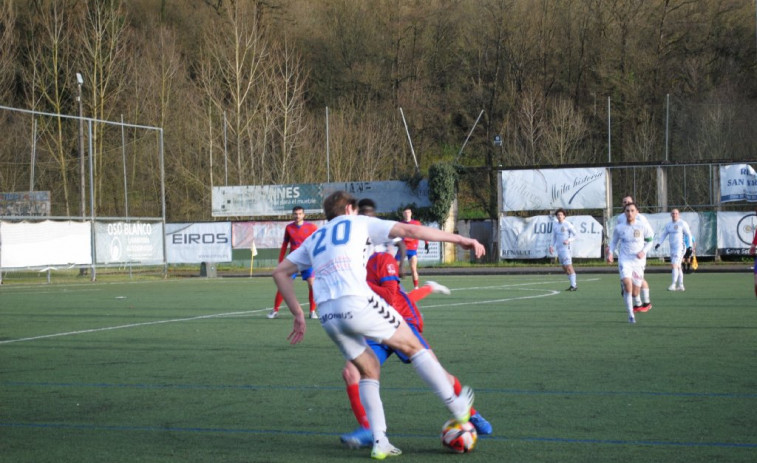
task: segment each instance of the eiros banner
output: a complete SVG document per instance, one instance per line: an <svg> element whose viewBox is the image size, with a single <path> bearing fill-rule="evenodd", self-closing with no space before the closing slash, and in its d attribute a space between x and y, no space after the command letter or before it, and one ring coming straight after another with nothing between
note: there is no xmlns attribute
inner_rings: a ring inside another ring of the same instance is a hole
<svg viewBox="0 0 757 463"><path fill-rule="evenodd" d="M231 222L216 222L214 223L180 223L166 224L165 242L166 250L166 259L168 263L230 262L232 258L231 233Z"/></svg>
<svg viewBox="0 0 757 463"><path fill-rule="evenodd" d="M559 208L570 209L601 209L606 207L606 190L607 168L573 168L569 169L549 169L502 171L500 175L502 189L501 212L511 211L552 210Z"/></svg>
<svg viewBox="0 0 757 463"><path fill-rule="evenodd" d="M720 190L721 202L728 202L745 200L752 202L757 201L757 173L752 167L747 164L736 164L734 165L721 166L719 170L720 176Z"/></svg>

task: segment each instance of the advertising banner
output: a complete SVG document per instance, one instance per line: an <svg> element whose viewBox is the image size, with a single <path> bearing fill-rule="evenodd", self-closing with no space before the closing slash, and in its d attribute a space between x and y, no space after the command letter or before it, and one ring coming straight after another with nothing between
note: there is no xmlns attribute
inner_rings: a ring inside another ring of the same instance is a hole
<svg viewBox="0 0 757 463"><path fill-rule="evenodd" d="M720 190L721 202L743 201L742 200L753 202L757 200L757 173L752 167L747 164L737 164L735 165L721 166L719 170L720 174Z"/></svg>
<svg viewBox="0 0 757 463"><path fill-rule="evenodd" d="M757 228L757 215L753 212L717 212L717 247L721 255L747 255Z"/></svg>
<svg viewBox="0 0 757 463"><path fill-rule="evenodd" d="M254 186L236 186L216 187L212 188L212 217L241 217L246 216L257 217L290 215L294 206L302 206L307 214L322 214L322 200L334 191L343 190L348 192L358 199L371 198L377 203L377 212L382 213L394 212L401 207L412 204L418 207L429 207L428 190L428 180L422 180L416 189L412 189L405 181L360 182L341 182L318 184L301 184Z"/></svg>
<svg viewBox="0 0 757 463"><path fill-rule="evenodd" d="M0 216L49 216L51 207L50 191L28 191L26 192L6 192L0 193Z"/></svg>
<svg viewBox="0 0 757 463"><path fill-rule="evenodd" d="M500 230L500 259L538 259L546 257L550 257L549 252L552 236L552 228L557 222L554 216L541 215L528 218L523 218L507 216L500 216L499 226ZM583 216L570 216L565 219L576 228L577 238L571 245L572 255L575 258L600 258L603 236L603 226L591 216Z"/></svg>
<svg viewBox="0 0 757 463"><path fill-rule="evenodd" d="M166 246L166 259L168 263L230 262L232 258L231 235L231 222L216 222L214 223L180 223L166 224L165 242Z"/></svg>
<svg viewBox="0 0 757 463"><path fill-rule="evenodd" d="M7 268L57 266L91 265L91 227L89 222L56 221L30 222L15 223L5 222L0 223L0 267Z"/></svg>
<svg viewBox="0 0 757 463"><path fill-rule="evenodd" d="M286 225L292 222L274 221L251 221L247 222L236 222L232 223L232 249L251 249L253 241L257 249L280 249L283 241ZM319 227L327 222L324 220L306 220Z"/></svg>
<svg viewBox="0 0 757 463"><path fill-rule="evenodd" d="M573 168L568 169L519 170L511 171L501 171L500 176L502 191L502 212L510 211L553 210L558 208L571 209L602 209L606 207L606 188L607 168Z"/></svg>
<svg viewBox="0 0 757 463"><path fill-rule="evenodd" d="M101 264L133 263L142 264L160 264L164 261L163 256L163 228L161 222L130 222L121 221L117 222L95 222L96 263Z"/></svg>

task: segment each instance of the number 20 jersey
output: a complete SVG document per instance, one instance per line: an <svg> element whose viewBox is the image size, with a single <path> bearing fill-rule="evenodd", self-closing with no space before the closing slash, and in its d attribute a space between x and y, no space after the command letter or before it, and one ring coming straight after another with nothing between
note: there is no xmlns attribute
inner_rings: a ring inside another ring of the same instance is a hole
<svg viewBox="0 0 757 463"><path fill-rule="evenodd" d="M296 250L285 257L299 267L300 271L312 267L314 272L313 292L316 304L346 296L369 296L373 294L366 281L366 265L367 259L366 246L372 243L384 243L390 240L389 233L396 222L383 220L367 216L343 215L334 218L315 232Z"/></svg>

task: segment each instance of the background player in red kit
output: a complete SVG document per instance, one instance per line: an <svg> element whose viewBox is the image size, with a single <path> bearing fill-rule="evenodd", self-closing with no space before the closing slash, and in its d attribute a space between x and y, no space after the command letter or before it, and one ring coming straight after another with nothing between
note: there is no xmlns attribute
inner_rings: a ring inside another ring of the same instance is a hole
<svg viewBox="0 0 757 463"><path fill-rule="evenodd" d="M287 254L287 247L291 252L297 249L305 240L308 237L317 230L317 226L312 223L304 221L305 217L304 208L300 206L295 206L292 210L294 221L286 226L284 237L278 260L279 264L284 259ZM317 319L316 306L314 301L312 284L314 279L312 268L309 268L301 272L302 279L308 283L309 289L309 297L310 319ZM273 310L268 314L268 318L277 318L279 315L279 310L283 300L282 295L277 291L275 298ZM297 274L293 274L292 278L296 278Z"/></svg>
<svg viewBox="0 0 757 463"><path fill-rule="evenodd" d="M418 289L419 280L419 276L417 268L418 259L417 256L417 252L419 240L410 238L404 238L404 243L405 245L407 258L410 266L414 289ZM417 225L422 225L418 220L412 219L412 209L408 207L403 210L403 218L402 223ZM396 257L398 264L398 266L401 270L402 264L402 260L399 254Z"/></svg>

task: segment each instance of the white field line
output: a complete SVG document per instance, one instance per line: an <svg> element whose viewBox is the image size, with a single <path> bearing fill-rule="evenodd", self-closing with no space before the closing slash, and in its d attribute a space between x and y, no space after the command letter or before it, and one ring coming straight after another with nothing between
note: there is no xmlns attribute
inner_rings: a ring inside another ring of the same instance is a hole
<svg viewBox="0 0 757 463"><path fill-rule="evenodd" d="M0 345L58 337L85 334L163 324L184 322L215 318L219 318L231 316L245 316L271 310L271 308L264 308L255 310L204 315L193 317L163 320L129 324L75 331L56 333L31 337L7 340L0 340ZM430 305L424 305L423 308L446 307L451 307L465 305L474 305L495 303L526 299L538 298L557 295L561 291L549 290L544 294L534 295L482 301L469 301L457 303ZM503 288L502 289L533 285L554 284L555 280L543 282L524 283L508 285L502 285L483 287L457 288L451 291L460 291ZM523 290L532 291L538 291L538 289L522 288ZM582 280L585 281L592 281L598 279Z"/></svg>

